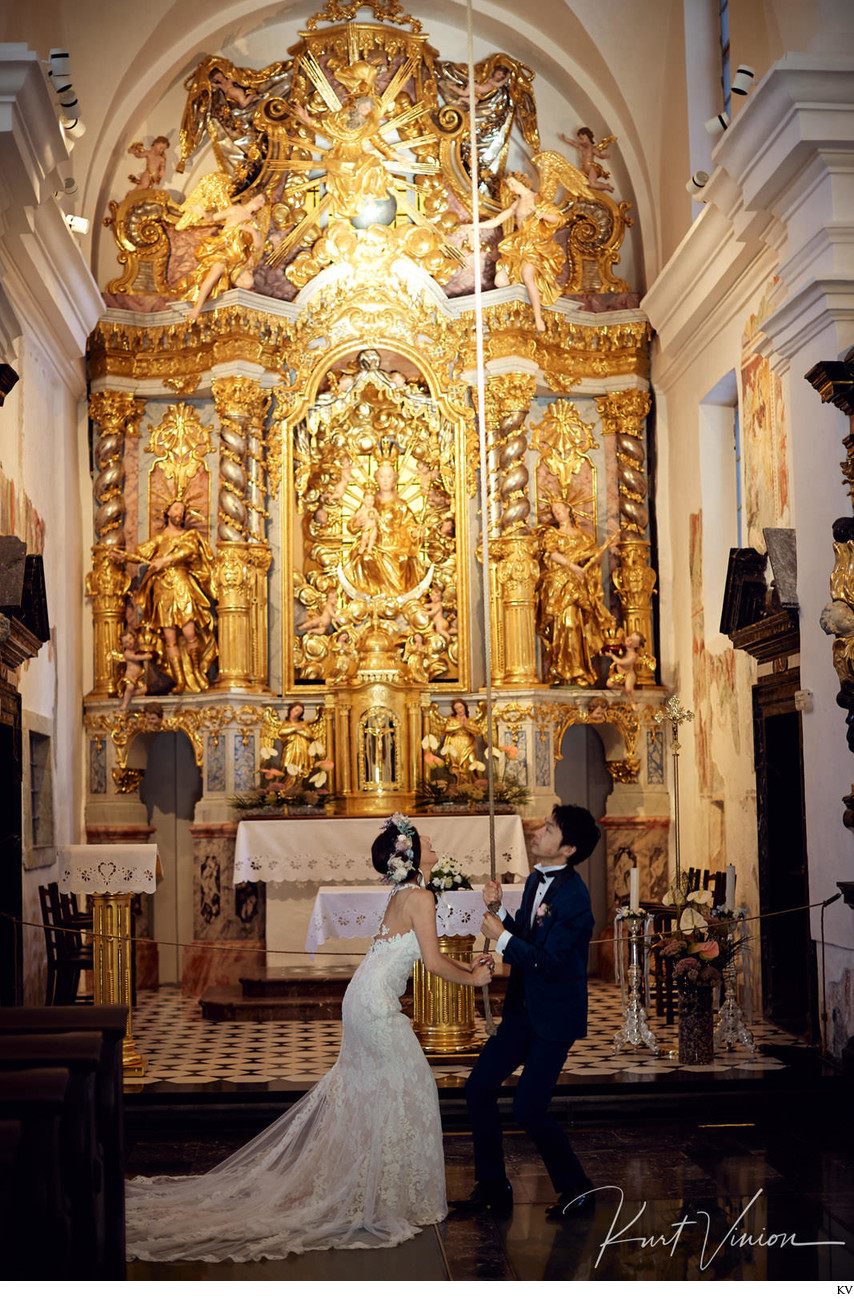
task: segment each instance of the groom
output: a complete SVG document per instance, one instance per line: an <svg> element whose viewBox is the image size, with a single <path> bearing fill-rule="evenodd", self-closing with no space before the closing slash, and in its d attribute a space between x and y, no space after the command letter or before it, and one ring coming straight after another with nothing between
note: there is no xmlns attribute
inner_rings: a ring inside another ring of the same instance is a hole
<svg viewBox="0 0 854 1299"><path fill-rule="evenodd" d="M502 1217L512 1210L513 1196L504 1165L501 1121L497 1100L501 1084L523 1063L512 1101L514 1117L536 1144L559 1198L547 1211L548 1218L560 1219L590 1207L591 1184L574 1152L564 1129L549 1112L551 1097L573 1041L587 1033L587 957L594 923L588 891L574 866L591 856L601 833L588 809L572 805L556 805L530 843L537 863L527 880L519 910L512 918L501 905L501 885L492 880L483 888L484 901L495 911L486 913L482 927L483 936L496 941L495 951L511 968L502 1021L495 1035L487 1040L466 1084L466 1095L474 1143L476 1185L471 1197L452 1206L458 1215L489 1208Z"/></svg>

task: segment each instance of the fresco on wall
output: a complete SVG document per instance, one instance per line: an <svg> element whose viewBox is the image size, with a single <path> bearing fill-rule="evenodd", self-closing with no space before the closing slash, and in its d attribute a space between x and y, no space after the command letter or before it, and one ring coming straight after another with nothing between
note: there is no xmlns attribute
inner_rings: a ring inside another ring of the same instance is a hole
<svg viewBox="0 0 854 1299"><path fill-rule="evenodd" d="M717 799L723 795L723 782L720 769L714 760L714 732L725 732L735 755L741 752L738 704L736 685L736 663L734 650L728 649L719 654L712 654L706 649L702 559L703 540L701 512L689 517L689 567L691 587L692 647L697 762L700 794Z"/></svg>
<svg viewBox="0 0 854 1299"><path fill-rule="evenodd" d="M767 309L764 299L758 312L748 320L743 341L741 373L741 412L745 531L744 544L765 553L762 528L790 526L790 505L787 431L781 379L772 369L767 359L756 353L755 341Z"/></svg>
<svg viewBox="0 0 854 1299"><path fill-rule="evenodd" d="M44 554L45 522L39 515L28 496L0 469L0 536L16 536L27 543L27 554Z"/></svg>

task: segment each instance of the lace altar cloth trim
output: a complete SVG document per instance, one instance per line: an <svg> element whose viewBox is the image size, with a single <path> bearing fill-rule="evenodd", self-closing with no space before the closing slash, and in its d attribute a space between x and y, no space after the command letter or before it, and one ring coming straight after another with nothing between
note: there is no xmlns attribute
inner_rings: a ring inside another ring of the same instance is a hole
<svg viewBox="0 0 854 1299"><path fill-rule="evenodd" d="M306 951L313 955L323 943L334 938L371 938L377 934L389 897L389 889L382 886L369 888L348 887L319 889L307 930ZM478 935L486 909L480 890L455 890L444 893L439 899L437 909L437 929L440 936ZM513 915L521 903L523 885L503 886L503 904Z"/></svg>
<svg viewBox="0 0 854 1299"><path fill-rule="evenodd" d="M154 893L156 889L158 848L156 844L64 845L58 849L59 887L61 892L86 894L101 893L119 894L128 893Z"/></svg>
<svg viewBox="0 0 854 1299"><path fill-rule="evenodd" d="M371 876L370 845L381 829L382 818L322 818L244 821L239 824L235 844L234 883L262 881L326 884L364 881ZM490 875L489 824L485 815L416 817L412 820L419 832L428 835L438 856L451 855L473 881L486 881ZM508 871L524 879L529 871L521 819L517 814L495 817L496 869L499 878Z"/></svg>

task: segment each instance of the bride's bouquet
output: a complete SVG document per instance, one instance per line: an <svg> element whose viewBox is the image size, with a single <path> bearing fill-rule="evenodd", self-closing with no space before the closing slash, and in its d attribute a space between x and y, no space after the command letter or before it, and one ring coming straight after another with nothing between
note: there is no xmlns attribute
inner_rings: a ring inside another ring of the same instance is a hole
<svg viewBox="0 0 854 1299"><path fill-rule="evenodd" d="M441 856L431 871L429 886L437 895L449 890L464 889L472 889L472 882L463 872L459 862L449 856Z"/></svg>

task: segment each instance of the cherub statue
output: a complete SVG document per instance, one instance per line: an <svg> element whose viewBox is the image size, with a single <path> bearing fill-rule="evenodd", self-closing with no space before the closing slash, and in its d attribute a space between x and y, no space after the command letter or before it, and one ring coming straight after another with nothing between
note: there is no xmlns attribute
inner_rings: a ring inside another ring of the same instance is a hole
<svg viewBox="0 0 854 1299"><path fill-rule="evenodd" d="M427 612L432 621L436 632L443 636L447 637L451 631L450 624L443 611L442 598L440 589L434 586L431 590L427 606Z"/></svg>
<svg viewBox="0 0 854 1299"><path fill-rule="evenodd" d="M161 185L165 174L166 158L166 151L169 146L169 140L167 136L156 136L148 150L141 142L135 142L129 146L128 152L137 158L145 160L145 167L138 177L131 175L127 178L133 182L135 189L156 189Z"/></svg>
<svg viewBox="0 0 854 1299"><path fill-rule="evenodd" d="M635 689L637 678L636 666L646 639L640 632L631 632L625 637L623 653L616 653L608 649L604 650L605 655L613 661L607 682L607 688L615 690L624 690L632 709L637 712L638 706L635 697Z"/></svg>
<svg viewBox="0 0 854 1299"><path fill-rule="evenodd" d="M301 633L314 632L327 633L337 613L337 593L333 590L328 596L325 604L318 614L311 615L298 624L297 631Z"/></svg>
<svg viewBox="0 0 854 1299"><path fill-rule="evenodd" d="M147 688L145 678L145 663L152 660L155 655L151 652L143 652L139 650L137 634L129 628L121 636L122 651L112 651L112 657L123 667L123 675L118 684L123 693L120 711L127 712L134 697L146 694Z"/></svg>
<svg viewBox="0 0 854 1299"><path fill-rule="evenodd" d="M613 192L614 186L608 183L606 178L610 175L597 159L610 157L604 149L617 139L613 136L605 138L597 145L592 131L587 126L578 128L575 141L563 133L558 133L558 138L578 152L580 169L584 174L591 189Z"/></svg>
<svg viewBox="0 0 854 1299"><path fill-rule="evenodd" d="M558 299L561 291L557 281L565 263L565 254L553 237L565 221L568 202L577 197L590 199L594 196L581 172L556 153L544 152L531 159L541 178L540 190L530 188L529 177L514 172L505 179L506 189L515 196L511 204L495 217L481 224L481 229L494 228L512 217L515 228L499 242L495 286L501 288L513 283L522 283L526 287L534 314L536 331L542 333L545 329L541 305L553 305ZM554 199L561 186L568 196L563 207L555 205Z"/></svg>
<svg viewBox="0 0 854 1299"><path fill-rule="evenodd" d="M271 211L265 193L248 191L237 201L221 202L228 194L228 178L219 174L203 179L183 205L183 212L176 225L177 230L193 226L220 226L219 230L202 240L196 251L196 267L182 283L181 289L194 303L189 319L196 320L208 298L215 298L232 287L252 288L255 270L261 259L270 222ZM208 205L212 198L217 205L213 211Z"/></svg>
<svg viewBox="0 0 854 1299"><path fill-rule="evenodd" d="M370 491L365 491L360 507L353 515L351 521L352 531L359 531L358 554L372 554L379 535L379 514L376 508L376 494Z"/></svg>

